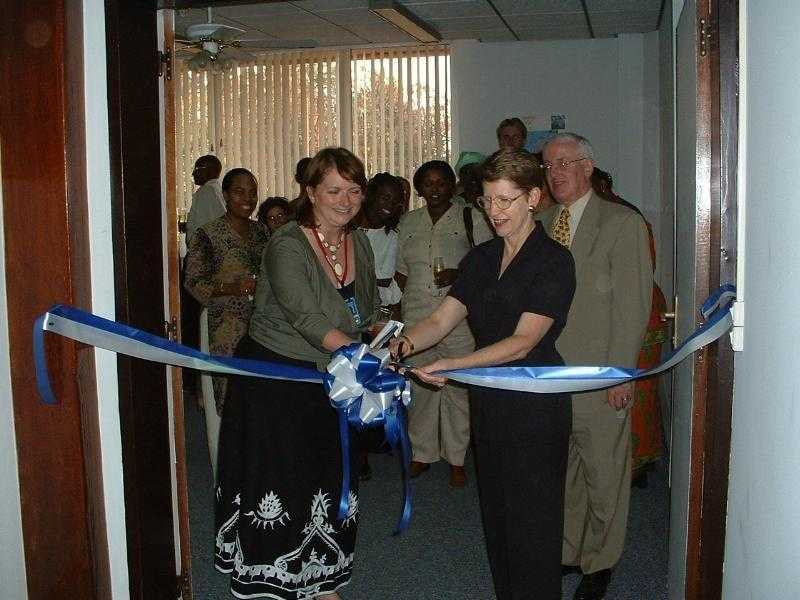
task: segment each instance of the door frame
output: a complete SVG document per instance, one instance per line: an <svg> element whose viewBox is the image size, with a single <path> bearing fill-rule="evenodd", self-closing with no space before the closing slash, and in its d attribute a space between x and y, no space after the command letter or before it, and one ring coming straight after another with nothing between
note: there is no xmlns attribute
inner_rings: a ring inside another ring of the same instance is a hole
<svg viewBox="0 0 800 600"><path fill-rule="evenodd" d="M176 177L176 136L175 85L172 77L175 50L174 9L159 9L157 13L160 33L158 41L162 59L160 83L162 167L163 190L164 266L165 309L169 323L168 336L175 341L181 340L180 259L178 236ZM176 552L176 575L183 600L193 600L192 581L191 544L188 497L188 478L182 368L168 367L172 412L172 431L174 458L173 488L176 530L179 546Z"/></svg>
<svg viewBox="0 0 800 600"><path fill-rule="evenodd" d="M706 29L698 32L698 43L705 46L705 53L697 55L698 91L697 152L700 159L707 162L708 168L703 173L706 180L698 185L697 214L696 282L695 305L722 283L735 282L737 237L736 220L736 175L738 160L738 68L738 0L697 0L698 19L705 19ZM691 440L685 595L688 600L721 598L726 525L733 391L733 352L727 336L695 354L695 373ZM711 32L702 40L703 32Z"/></svg>

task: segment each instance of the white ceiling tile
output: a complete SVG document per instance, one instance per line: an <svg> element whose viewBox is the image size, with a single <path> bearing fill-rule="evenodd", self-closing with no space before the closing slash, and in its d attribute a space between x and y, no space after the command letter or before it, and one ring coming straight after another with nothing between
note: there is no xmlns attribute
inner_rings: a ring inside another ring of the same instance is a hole
<svg viewBox="0 0 800 600"><path fill-rule="evenodd" d="M567 29L543 31L524 31L518 35L522 41L544 41L555 40L578 39L589 39L591 38L586 27L582 29Z"/></svg>
<svg viewBox="0 0 800 600"><path fill-rule="evenodd" d="M487 29L498 28L496 29L504 28L504 23L495 15L487 17L469 17L455 18L443 20L430 20L429 23L441 31L448 31L460 29L480 30Z"/></svg>
<svg viewBox="0 0 800 600"><path fill-rule="evenodd" d="M660 12L661 4L661 0L586 0L587 9L590 15L597 12Z"/></svg>
<svg viewBox="0 0 800 600"><path fill-rule="evenodd" d="M281 15L298 15L301 11L290 3L281 3L274 3L231 6L220 7L213 10L213 15L219 15L235 19L245 19L253 17L261 17Z"/></svg>
<svg viewBox="0 0 800 600"><path fill-rule="evenodd" d="M576 14L552 14L530 15L516 15L509 22L510 26L515 30L531 27L541 27L549 29L554 29L561 28L568 29L572 27L586 27L586 19L584 13Z"/></svg>
<svg viewBox="0 0 800 600"><path fill-rule="evenodd" d="M659 12L608 13L595 13L591 15L591 21L593 28L605 31L612 31L615 33L628 33L653 31L657 29L658 25Z"/></svg>
<svg viewBox="0 0 800 600"><path fill-rule="evenodd" d="M458 1L446 4L439 3L423 4L410 4L406 7L417 16L423 20L436 19L441 19L495 15L494 12L485 0L458 0Z"/></svg>
<svg viewBox="0 0 800 600"><path fill-rule="evenodd" d="M309 10L313 12L325 12L334 10L351 9L360 8L364 9L368 8L369 0L295 0L292 4L303 9Z"/></svg>
<svg viewBox="0 0 800 600"><path fill-rule="evenodd" d="M525 14L572 12L583 12L582 6L580 0L493 0L493 4L503 16Z"/></svg>

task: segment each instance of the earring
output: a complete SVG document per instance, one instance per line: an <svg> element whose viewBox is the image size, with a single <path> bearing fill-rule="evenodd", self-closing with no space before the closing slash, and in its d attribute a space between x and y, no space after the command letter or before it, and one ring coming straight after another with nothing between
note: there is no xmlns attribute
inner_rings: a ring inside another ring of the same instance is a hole
<svg viewBox="0 0 800 600"><path fill-rule="evenodd" d="M535 210L534 206L530 205L528 207L529 212L533 213Z"/></svg>

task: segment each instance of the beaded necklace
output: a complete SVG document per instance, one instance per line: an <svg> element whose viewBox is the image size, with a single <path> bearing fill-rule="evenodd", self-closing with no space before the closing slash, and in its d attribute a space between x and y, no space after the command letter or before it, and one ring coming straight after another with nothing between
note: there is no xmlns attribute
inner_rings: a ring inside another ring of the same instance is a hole
<svg viewBox="0 0 800 600"><path fill-rule="evenodd" d="M342 233L337 244L331 244L325 241L324 236L318 231L316 227L312 227L314 238L333 274L340 287L343 287L348 275L348 245L346 239L346 234ZM336 254L344 243L344 265L337 261Z"/></svg>

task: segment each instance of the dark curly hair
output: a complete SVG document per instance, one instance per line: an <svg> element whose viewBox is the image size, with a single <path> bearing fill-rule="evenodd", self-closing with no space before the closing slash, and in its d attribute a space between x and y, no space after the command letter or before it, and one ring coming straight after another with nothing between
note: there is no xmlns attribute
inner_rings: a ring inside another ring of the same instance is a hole
<svg viewBox="0 0 800 600"><path fill-rule="evenodd" d="M456 187L456 176L452 168L447 162L439 160L432 160L421 165L414 174L413 179L413 185L418 194L422 195L421 187L422 181L428 171L438 170L443 177L449 181L452 187Z"/></svg>
<svg viewBox="0 0 800 600"><path fill-rule="evenodd" d="M222 181L221 185L222 191L229 191L232 184L234 178L240 175L247 175L252 178L257 185L257 180L253 173L247 169L243 168L235 168L228 171L225 175Z"/></svg>
<svg viewBox="0 0 800 600"><path fill-rule="evenodd" d="M259 207L257 213L257 220L263 224L267 224L267 217L268 213L272 208L279 207L283 209L288 214L290 213L289 200L284 197L267 197Z"/></svg>
<svg viewBox="0 0 800 600"><path fill-rule="evenodd" d="M384 187L392 187L396 193L401 205L404 203L404 191L403 186L399 178L387 172L383 172L375 175L371 178L367 184L366 194L362 210L363 211L377 199L377 194L378 190ZM385 226L387 232L397 227L399 220L399 213L398 216Z"/></svg>

